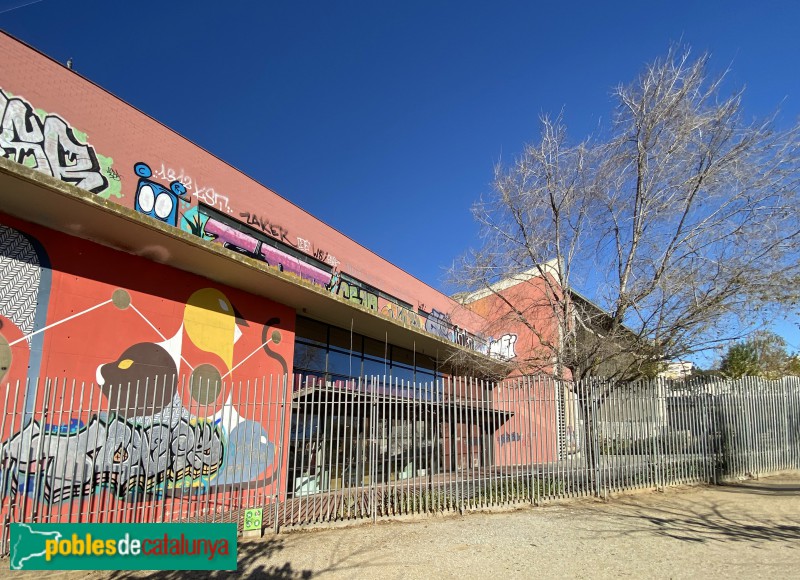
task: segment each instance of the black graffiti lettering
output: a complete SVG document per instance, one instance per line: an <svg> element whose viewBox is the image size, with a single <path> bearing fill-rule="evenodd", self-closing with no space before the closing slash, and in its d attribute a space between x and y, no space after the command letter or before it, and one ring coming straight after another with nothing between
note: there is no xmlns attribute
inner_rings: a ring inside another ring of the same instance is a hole
<svg viewBox="0 0 800 580"><path fill-rule="evenodd" d="M523 438L521 434L517 432L513 432L509 433L504 433L498 436L498 442L500 446L502 446L508 443L517 442L522 442Z"/></svg>
<svg viewBox="0 0 800 580"><path fill-rule="evenodd" d="M87 144L81 143L74 134L74 130L60 116L48 114L42 119L29 103L18 97L9 98L0 88L0 148L3 156L86 190L97 193L107 188L108 180L103 174L94 148Z"/></svg>
<svg viewBox="0 0 800 580"><path fill-rule="evenodd" d="M292 247L297 247L296 243L289 240L288 235L288 230L282 226L271 222L267 219L254 213L245 211L238 214L242 217L247 225L254 226L266 234L273 238L283 242Z"/></svg>

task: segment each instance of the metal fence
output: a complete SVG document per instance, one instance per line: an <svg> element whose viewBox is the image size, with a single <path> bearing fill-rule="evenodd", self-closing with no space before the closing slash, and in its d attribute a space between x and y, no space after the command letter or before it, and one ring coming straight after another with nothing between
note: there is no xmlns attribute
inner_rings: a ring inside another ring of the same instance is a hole
<svg viewBox="0 0 800 580"><path fill-rule="evenodd" d="M403 515L464 510L690 483L716 483L722 478L751 476L800 467L800 379L766 380L617 383L595 380L573 385L544 377L526 377L494 383L471 379L451 379L417 385L375 376L354 382L288 375L235 383L146 384L101 387L54 379L6 386L0 395L4 407L0 419L0 554L8 553L10 522L237 522L241 525L245 508L262 508L262 526L276 530L337 521L378 519Z"/></svg>

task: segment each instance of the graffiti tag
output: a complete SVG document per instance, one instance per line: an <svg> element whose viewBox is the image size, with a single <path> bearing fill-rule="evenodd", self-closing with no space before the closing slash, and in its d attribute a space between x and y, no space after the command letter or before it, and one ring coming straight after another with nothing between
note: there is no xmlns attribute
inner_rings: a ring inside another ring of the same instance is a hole
<svg viewBox="0 0 800 580"><path fill-rule="evenodd" d="M523 441L523 437L520 433L514 432L509 433L504 433L498 436L498 442L500 446L510 443Z"/></svg>
<svg viewBox="0 0 800 580"><path fill-rule="evenodd" d="M489 355L495 358L509 360L516 357L515 346L517 339L517 334L504 334L497 340L490 338L489 341Z"/></svg>
<svg viewBox="0 0 800 580"><path fill-rule="evenodd" d="M254 213L246 212L240 212L239 216L244 219L245 223L251 226L255 226L268 235L289 245L296 248L296 244L289 240L288 235L288 230L280 225L272 223L268 219Z"/></svg>
<svg viewBox="0 0 800 580"><path fill-rule="evenodd" d="M297 237L297 249L307 254L324 263L326 263L335 268L340 264L340 261L334 256L326 251L314 247L310 241L300 237Z"/></svg>
<svg viewBox="0 0 800 580"><path fill-rule="evenodd" d="M172 487L180 486L188 479L195 481L211 478L222 466L224 453L221 430L218 425L204 421L188 421L182 417L173 425L158 423L144 427L115 416L106 421L95 415L84 428L76 429L42 429L38 421L32 421L0 447L0 461L3 465L1 490L10 492L12 500L19 493L29 494L37 490L45 501L52 503L94 493L99 488L107 488L120 498L140 495L161 485Z"/></svg>
<svg viewBox="0 0 800 580"><path fill-rule="evenodd" d="M57 115L35 111L30 103L19 97L9 97L0 88L0 148L4 157L31 168L94 193L98 193L108 188L108 181L102 172L100 162L94 148L76 135L75 130L63 119Z"/></svg>

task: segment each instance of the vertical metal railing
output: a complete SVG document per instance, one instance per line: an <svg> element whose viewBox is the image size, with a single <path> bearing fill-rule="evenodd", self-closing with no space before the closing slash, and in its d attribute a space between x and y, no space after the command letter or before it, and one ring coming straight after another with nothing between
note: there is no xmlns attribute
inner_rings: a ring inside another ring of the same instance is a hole
<svg viewBox="0 0 800 580"><path fill-rule="evenodd" d="M124 385L87 385L65 377L36 379L4 385L0 394L0 555L9 551L9 522L242 521L244 509L263 508L264 527L272 530L345 520L377 521L388 517L470 509L694 483L760 475L800 467L800 381L795 376L776 381L748 378L730 382L716 378L683 382L656 380L622 385L596 379L575 385L542 376L513 378L497 383L466 377L443 377L432 383L416 383L385 376L343 380L299 375L285 375L226 381L165 377Z"/></svg>

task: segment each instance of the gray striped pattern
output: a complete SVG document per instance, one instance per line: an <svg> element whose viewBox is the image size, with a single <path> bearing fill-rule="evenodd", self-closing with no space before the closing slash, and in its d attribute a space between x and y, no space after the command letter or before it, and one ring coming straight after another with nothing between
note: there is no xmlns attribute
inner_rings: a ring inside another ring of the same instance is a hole
<svg viewBox="0 0 800 580"><path fill-rule="evenodd" d="M0 290L0 314L8 318L26 335L33 332L41 272L39 260L35 249L26 238L16 230L6 226L0 225Z"/></svg>

